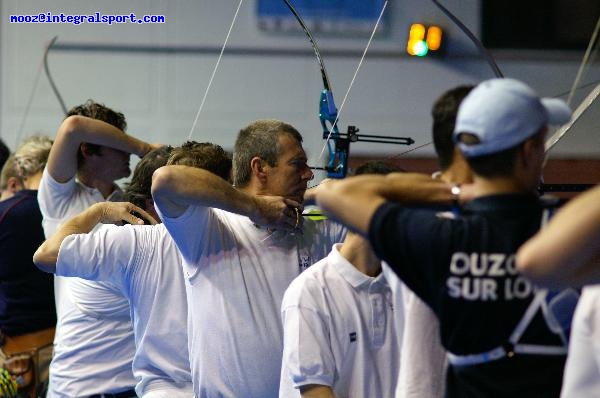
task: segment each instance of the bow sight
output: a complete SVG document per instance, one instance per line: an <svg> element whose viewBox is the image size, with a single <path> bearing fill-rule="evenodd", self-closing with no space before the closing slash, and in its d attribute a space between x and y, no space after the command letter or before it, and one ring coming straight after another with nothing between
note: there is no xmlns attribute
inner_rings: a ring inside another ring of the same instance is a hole
<svg viewBox="0 0 600 398"><path fill-rule="evenodd" d="M323 129L323 139L327 139L327 144L329 156L327 164L324 168L316 167L311 167L314 169L324 169L327 173L327 178L344 178L347 173L347 166L351 142L366 142L405 145L412 145L415 141L409 137L400 137L364 134L358 134L359 130L356 126L348 126L347 133L340 133L337 124L337 109L334 102L333 96L330 90L325 89L321 91L319 111L319 117L321 125Z"/></svg>

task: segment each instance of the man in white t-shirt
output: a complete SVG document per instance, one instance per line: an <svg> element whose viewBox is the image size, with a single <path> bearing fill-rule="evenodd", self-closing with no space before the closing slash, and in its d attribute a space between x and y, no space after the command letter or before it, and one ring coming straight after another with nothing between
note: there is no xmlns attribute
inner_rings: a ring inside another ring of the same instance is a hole
<svg viewBox="0 0 600 398"><path fill-rule="evenodd" d="M98 222L111 223L123 219L134 224L138 219L129 212L133 207L127 203L102 202L94 205L65 223L39 248L34 257L37 265L44 270L64 276L75 276L91 280L112 282L130 302L136 343L136 352L133 362L133 373L137 380L136 392L139 397L150 398L190 398L193 392L189 363L187 331L187 304L180 255L172 239L163 225L145 226L123 226L107 225L92 233L88 233ZM179 156L183 149L166 147L153 150L138 163L131 182L125 190L125 199L139 206L136 211L143 209L157 219L150 193L152 171L166 164L170 155L178 162L201 167L209 167L224 178L228 178L232 160L221 147L206 143L185 143L190 150L183 156Z"/></svg>
<svg viewBox="0 0 600 398"><path fill-rule="evenodd" d="M276 398L278 394L283 342L283 334L279 311L284 291L293 279L314 262L326 256L333 243L341 241L345 229L329 221L302 220L301 205L308 181L313 177L301 144L303 138L292 125L275 120L259 120L241 130L236 141L233 158L233 180L235 187L208 171L184 166L165 166L154 173L152 194L164 224L175 241L182 255L188 295L190 358L195 397Z"/></svg>
<svg viewBox="0 0 600 398"><path fill-rule="evenodd" d="M373 251L369 242L357 234L348 232L343 244L336 244L328 256L304 272L293 281L285 293L281 309L284 331L284 349L279 398L306 397L330 398L393 397L397 383L400 366L400 352L403 322L401 305L394 307L390 287L382 271L381 263ZM380 162L369 162L359 167L355 174L386 174L396 170Z"/></svg>
<svg viewBox="0 0 600 398"><path fill-rule="evenodd" d="M51 363L48 398L83 396L90 396L109 393L124 396L135 396L133 389L135 382L131 369L131 364L135 349L128 301L113 284L85 281L78 278L55 277L55 295L58 321L56 329L54 355ZM43 217L43 226L46 237L51 236L62 222L98 202L119 199L121 192L115 181L130 175L129 158L132 153L142 157L154 146L123 133L126 123L123 115L95 102L89 101L70 110L68 115L59 128L38 190L38 199Z"/></svg>
<svg viewBox="0 0 600 398"><path fill-rule="evenodd" d="M402 292L401 299L404 306L405 325L402 346L401 363L407 366L401 366L397 392L398 398L442 398L444 394L446 361L446 351L441 345L439 322L432 310L411 289L405 288ZM437 98L432 107L432 137L440 169L432 177L449 183L458 184L464 184L472 181L472 172L467 162L454 143L452 135L454 130L456 117L460 103L472 89L472 85L465 85L455 87L445 92ZM388 266L383 268L390 283L399 279Z"/></svg>

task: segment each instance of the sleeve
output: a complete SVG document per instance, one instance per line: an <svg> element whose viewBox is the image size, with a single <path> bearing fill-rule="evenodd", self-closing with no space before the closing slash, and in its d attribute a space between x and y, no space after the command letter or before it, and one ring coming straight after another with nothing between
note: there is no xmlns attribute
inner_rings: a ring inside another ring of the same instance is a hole
<svg viewBox="0 0 600 398"><path fill-rule="evenodd" d="M210 208L199 206L189 206L185 212L178 217L174 218L170 218L163 215L158 207L156 209L158 214L167 230L175 242L183 258L188 262L193 263L199 258L202 247L202 243L205 239L203 235L209 233L218 233L213 226L215 217Z"/></svg>
<svg viewBox="0 0 600 398"><path fill-rule="evenodd" d="M400 376L398 384L400 396L407 398L434 397L440 397L444 396L446 353L441 344L440 338L439 321L430 308L411 291L405 288L402 292L405 322L400 363L409 365L400 367Z"/></svg>
<svg viewBox="0 0 600 398"><path fill-rule="evenodd" d="M307 220L304 229L307 230L309 221L314 224L315 232L319 237L318 241L321 248L325 251L320 258L326 257L334 244L343 242L348 230L346 226L330 219L325 219L321 220Z"/></svg>
<svg viewBox="0 0 600 398"><path fill-rule="evenodd" d="M336 243L343 242L346 236L348 230L344 225L331 221L327 223L330 232L328 235L331 239L328 246L331 247Z"/></svg>
<svg viewBox="0 0 600 398"><path fill-rule="evenodd" d="M562 393L561 397L591 397L597 395L600 384L598 380L598 371L600 367L600 288L596 286L589 286L584 289L575 312L569 346L569 350L565 370Z"/></svg>
<svg viewBox="0 0 600 398"><path fill-rule="evenodd" d="M71 235L64 239L60 247L56 267L56 276L77 277L91 281L108 282L122 288L124 279L137 260L137 241L135 232L132 226L103 225L92 233Z"/></svg>
<svg viewBox="0 0 600 398"><path fill-rule="evenodd" d="M64 183L57 182L49 173L45 167L38 189L38 200L41 212L44 218L48 220L59 222L64 218L68 210L69 210L70 200L75 190L76 186L75 178L72 179Z"/></svg>
<svg viewBox="0 0 600 398"><path fill-rule="evenodd" d="M309 294L299 295L292 291L288 291L284 298L282 308L282 316L284 331L284 344L282 370L282 374L292 378L293 387L298 388L304 385L315 384L333 386L335 375L335 362L331 348L329 337L330 330L326 317L318 312L310 302L301 305L302 300L309 300Z"/></svg>

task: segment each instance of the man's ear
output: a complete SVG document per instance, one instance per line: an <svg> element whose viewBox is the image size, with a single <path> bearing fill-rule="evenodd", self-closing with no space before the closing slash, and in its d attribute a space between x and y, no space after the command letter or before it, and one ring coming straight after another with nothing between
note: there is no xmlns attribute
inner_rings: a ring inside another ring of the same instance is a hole
<svg viewBox="0 0 600 398"><path fill-rule="evenodd" d="M80 145L80 149L81 155L85 158L92 156L94 153L90 147L88 143L81 143Z"/></svg>
<svg viewBox="0 0 600 398"><path fill-rule="evenodd" d="M532 156L536 155L542 149L543 151L545 134L547 130L547 127L543 127L542 129L524 142L521 147L520 154L521 152L522 160L524 166L529 166L532 158Z"/></svg>
<svg viewBox="0 0 600 398"><path fill-rule="evenodd" d="M264 166L265 164L261 158L259 157L253 157L250 162L250 166L252 171L252 173L261 183L265 183L267 179L267 174Z"/></svg>
<svg viewBox="0 0 600 398"><path fill-rule="evenodd" d="M16 177L9 177L7 181L7 190L13 193L15 193L23 189L24 187L22 182L20 178Z"/></svg>

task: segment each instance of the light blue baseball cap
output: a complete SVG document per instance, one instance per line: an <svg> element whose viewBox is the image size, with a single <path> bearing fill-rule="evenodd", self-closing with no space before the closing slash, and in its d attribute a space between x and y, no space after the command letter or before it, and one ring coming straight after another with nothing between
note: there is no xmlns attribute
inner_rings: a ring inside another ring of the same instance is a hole
<svg viewBox="0 0 600 398"><path fill-rule="evenodd" d="M517 145L534 135L543 127L547 125L562 125L570 120L572 112L568 106L563 100L552 98L540 98L533 89L518 80L506 78L496 78L482 82L473 89L461 103L457 115L453 139L465 157L474 157L493 154ZM468 133L477 137L479 142L471 144L460 142L459 138L462 133Z"/></svg>

